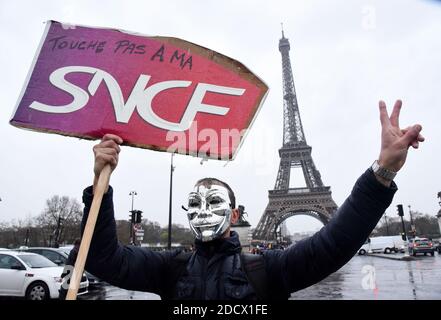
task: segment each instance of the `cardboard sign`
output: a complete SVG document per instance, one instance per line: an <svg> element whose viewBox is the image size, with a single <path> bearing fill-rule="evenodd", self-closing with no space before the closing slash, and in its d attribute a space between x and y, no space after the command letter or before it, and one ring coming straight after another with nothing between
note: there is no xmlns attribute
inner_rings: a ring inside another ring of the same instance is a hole
<svg viewBox="0 0 441 320"><path fill-rule="evenodd" d="M126 145L217 159L233 159L257 114L268 91L267 85L242 64L216 52L181 39L166 37L150 37L119 30L69 25L49 20L10 123L15 126L43 132L54 133L88 139L101 139L104 134L111 133L121 136Z"/></svg>

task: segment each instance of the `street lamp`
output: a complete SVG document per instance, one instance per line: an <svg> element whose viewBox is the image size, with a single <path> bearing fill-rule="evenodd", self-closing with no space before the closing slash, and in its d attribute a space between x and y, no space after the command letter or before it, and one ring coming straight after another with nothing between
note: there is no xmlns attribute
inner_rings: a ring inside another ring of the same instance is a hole
<svg viewBox="0 0 441 320"><path fill-rule="evenodd" d="M409 211L410 220L411 226L411 230L414 237L416 236L416 230L412 215L411 209L411 205L408 205Z"/></svg>
<svg viewBox="0 0 441 320"><path fill-rule="evenodd" d="M169 201L169 215L168 234L168 248L170 251L171 247L171 242L172 222L172 193L173 177L173 173L175 168L173 165L173 161L174 153L172 153L171 156L170 175L170 182Z"/></svg>
<svg viewBox="0 0 441 320"><path fill-rule="evenodd" d="M130 233L130 240L131 244L135 244L134 237L133 227L134 225L134 196L138 194L137 193L136 191L131 191L129 194L129 196L132 196L132 200L131 213Z"/></svg>
<svg viewBox="0 0 441 320"><path fill-rule="evenodd" d="M62 221L66 220L65 219L61 217L61 213L60 212L57 221L57 225L55 231L54 230L55 240L54 247L57 248L59 247L59 241L61 233L61 227Z"/></svg>
<svg viewBox="0 0 441 320"><path fill-rule="evenodd" d="M397 212L401 219L403 232L403 241L404 241L407 248L407 250L405 250L405 256L408 256L409 254L408 241L407 233L406 232L405 225L403 217L404 215L403 206L402 204L398 204L397 207Z"/></svg>
<svg viewBox="0 0 441 320"><path fill-rule="evenodd" d="M136 191L132 191L128 194L131 196L132 196L132 204L131 211L133 211L134 207L134 196L138 194L137 193Z"/></svg>
<svg viewBox="0 0 441 320"><path fill-rule="evenodd" d="M26 230L25 243L23 244L27 247L29 246L30 230L28 227Z"/></svg>
<svg viewBox="0 0 441 320"><path fill-rule="evenodd" d="M387 214L385 211L384 218L386 225L386 231L388 237L389 235L389 231L387 218Z"/></svg>

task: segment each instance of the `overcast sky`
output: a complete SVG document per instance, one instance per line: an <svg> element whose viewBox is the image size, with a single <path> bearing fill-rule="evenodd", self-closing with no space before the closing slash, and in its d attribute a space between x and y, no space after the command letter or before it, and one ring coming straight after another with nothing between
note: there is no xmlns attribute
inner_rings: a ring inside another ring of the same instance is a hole
<svg viewBox="0 0 441 320"><path fill-rule="evenodd" d="M2 138L0 164L0 222L36 216L43 210L46 199L56 194L74 197L81 201L82 190L92 183L93 175L93 142L18 129L8 124L44 28L43 22L49 19L76 24L118 28L153 35L178 37L210 48L244 63L270 86L270 92L236 159L228 164L212 160L200 164L200 159L178 155L175 159L173 210L175 222L187 225L186 214L179 208L187 202L187 196L195 181L204 176L213 176L227 181L235 191L238 203L245 205L251 224L256 226L268 202L267 191L273 188L279 164L277 151L282 145L282 82L281 57L278 48L281 21L291 44L291 59L300 110L307 142L313 148L312 156L325 184L330 186L336 204L341 205L349 193L355 181L378 156L380 147L380 126L377 100L384 99L390 109L397 98L403 99L401 122L403 126L420 122L426 140L418 150L411 150L406 164L396 179L399 189L387 214L395 217L395 205L401 203L416 210L433 215L440 209L436 195L441 190L440 149L441 127L441 2L425 0L351 1L112 1L0 1L0 33L2 52L0 63L0 94L2 101L0 112L0 134ZM136 190L135 207L144 211L144 217L166 225L168 220L170 154L123 146L119 164L110 181L115 191L114 199L117 219L126 219L131 208L130 190ZM302 219L290 218L290 230L315 229L319 224L308 217Z"/></svg>

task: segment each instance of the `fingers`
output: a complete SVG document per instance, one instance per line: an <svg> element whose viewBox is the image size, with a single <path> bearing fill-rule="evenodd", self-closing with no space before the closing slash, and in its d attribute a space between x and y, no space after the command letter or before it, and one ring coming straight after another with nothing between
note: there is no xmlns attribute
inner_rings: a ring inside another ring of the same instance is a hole
<svg viewBox="0 0 441 320"><path fill-rule="evenodd" d="M419 145L419 142L417 141L413 141L415 142L411 142L413 143L411 144L413 148L418 149Z"/></svg>
<svg viewBox="0 0 441 320"><path fill-rule="evenodd" d="M380 120L383 127L390 125L390 120L387 111L386 105L384 101L380 100L379 102Z"/></svg>
<svg viewBox="0 0 441 320"><path fill-rule="evenodd" d="M104 164L110 164L113 168L117 166L118 160L118 155L121 150L119 145L124 141L120 137L112 134L105 134L101 142L93 147L93 149L95 156L95 160L96 164L95 166L96 172L100 172Z"/></svg>
<svg viewBox="0 0 441 320"><path fill-rule="evenodd" d="M103 141L99 143L96 147L101 148L111 148L115 149L118 153L122 150L121 149L117 143L113 140L106 140L108 141Z"/></svg>
<svg viewBox="0 0 441 320"><path fill-rule="evenodd" d="M407 146L413 145L412 146L417 149L419 145L419 141L424 141L424 137L418 137L420 136L420 132L422 129L421 125L417 124L409 128L402 137L402 139Z"/></svg>
<svg viewBox="0 0 441 320"><path fill-rule="evenodd" d="M113 155L117 155L119 154L121 150L119 146L117 145L112 141L105 141L107 142L102 142L99 144L94 146L93 149L95 155L102 153Z"/></svg>
<svg viewBox="0 0 441 320"><path fill-rule="evenodd" d="M98 153L96 156L96 161L98 161L104 164L108 164L106 163L112 164L110 165L114 167L117 165L118 159L116 155L107 154L103 153Z"/></svg>
<svg viewBox="0 0 441 320"><path fill-rule="evenodd" d="M105 164L110 164L112 168L115 168L118 162L118 153L115 149L111 148L96 148L98 149L94 149L95 157L95 165L94 169L96 176L97 174L98 176Z"/></svg>
<svg viewBox="0 0 441 320"><path fill-rule="evenodd" d="M115 141L117 144L121 144L123 143L123 139L116 135L112 134L105 134L102 139L102 141L106 141L111 140Z"/></svg>
<svg viewBox="0 0 441 320"><path fill-rule="evenodd" d="M390 122L392 126L399 127L399 116L402 104L402 102L401 100L397 100L395 103L393 110L390 117Z"/></svg>
<svg viewBox="0 0 441 320"><path fill-rule="evenodd" d="M116 149L112 148L98 148L100 149L96 149L96 153L100 153L108 155L115 156L115 157L117 156L119 152Z"/></svg>
<svg viewBox="0 0 441 320"><path fill-rule="evenodd" d="M426 141L425 140L424 136L420 135L422 134L418 134L417 141L420 142ZM406 128L401 130L403 134L407 134L405 133L408 132L412 127L410 127L410 126Z"/></svg>

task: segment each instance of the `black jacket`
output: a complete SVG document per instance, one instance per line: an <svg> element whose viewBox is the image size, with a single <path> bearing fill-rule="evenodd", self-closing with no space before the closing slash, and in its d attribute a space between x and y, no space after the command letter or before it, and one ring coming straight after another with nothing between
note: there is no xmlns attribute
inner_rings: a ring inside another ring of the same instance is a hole
<svg viewBox="0 0 441 320"><path fill-rule="evenodd" d="M182 273L178 275L177 282L168 284L170 288L173 288L168 296L164 295L166 298L207 300L220 299L229 300L242 299L253 300L258 298L253 288L248 282L246 275L241 267L241 247L237 233L232 231L229 238L221 239L217 239L209 242L195 241L195 251L187 262L186 267ZM179 271L179 266L175 266L175 270Z"/></svg>
<svg viewBox="0 0 441 320"><path fill-rule="evenodd" d="M109 186L109 191L104 195L86 264L86 270L112 284L129 290L146 291L158 294L163 298L192 299L252 299L256 297L253 288L249 285L241 268L238 256L240 245L237 234L233 233L230 238L204 243L196 241L196 250L187 265L186 272L176 277L176 268L173 261L178 251L155 252L145 248L121 245L117 239L112 198L113 190ZM371 170L367 170L357 181L350 195L336 213L329 223L313 236L297 243L284 250L269 250L264 253L265 265L270 285L271 296L275 299L287 299L290 293L307 287L318 282L337 270L350 260L367 238L392 200L393 196L397 189L394 183L388 188L379 183ZM83 200L85 206L82 225L83 231L93 197L91 187L84 189Z"/></svg>

